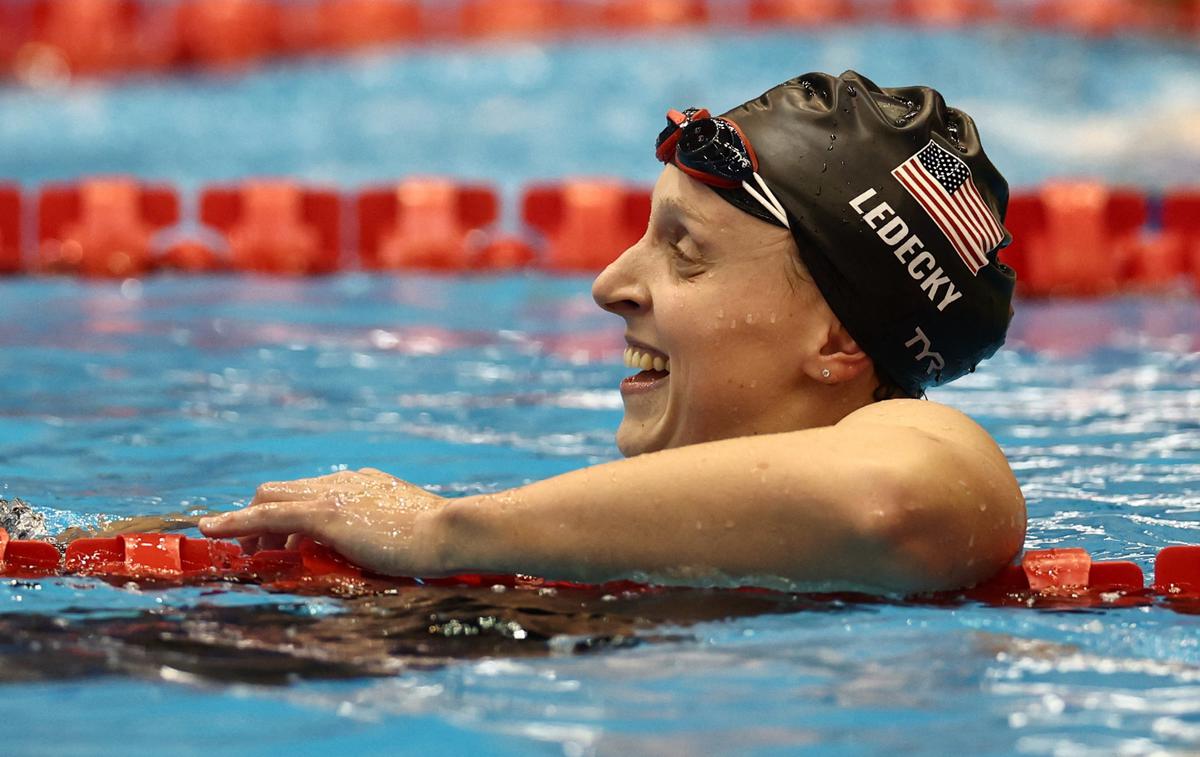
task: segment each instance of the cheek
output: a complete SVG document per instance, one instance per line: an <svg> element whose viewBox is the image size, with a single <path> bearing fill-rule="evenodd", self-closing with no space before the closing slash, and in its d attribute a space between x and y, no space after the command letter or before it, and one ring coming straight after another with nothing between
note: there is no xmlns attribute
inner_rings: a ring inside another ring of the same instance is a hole
<svg viewBox="0 0 1200 757"><path fill-rule="evenodd" d="M721 304L715 304L708 309L706 317L699 319L696 326L697 341L708 350L718 350L746 355L759 355L770 357L779 349L798 322L798 311L795 302L780 299L747 296L743 298L724 298Z"/></svg>
<svg viewBox="0 0 1200 757"><path fill-rule="evenodd" d="M772 280L765 277L731 274L725 277L715 276L662 295L656 302L657 327L668 349L686 365L689 382L702 380L703 376L693 375L700 371L718 371L727 376L736 372L741 363L778 359L781 348L796 341L798 331L806 321L804 297L787 286L786 281Z"/></svg>
<svg viewBox="0 0 1200 757"><path fill-rule="evenodd" d="M700 291L684 291L671 295L659 310L659 327L691 348L706 345L713 340L729 342L738 338L740 329L745 333L744 326L764 322L764 309L752 294L713 286Z"/></svg>
<svg viewBox="0 0 1200 757"><path fill-rule="evenodd" d="M766 402L778 392L791 392L794 388L793 380L800 370L799 361L804 321L797 302L773 300L751 304L717 306L709 316L699 321L690 343L694 352L688 355L687 384L704 393L720 393L727 397L729 391L754 390ZM745 397L743 402L754 402L750 397Z"/></svg>

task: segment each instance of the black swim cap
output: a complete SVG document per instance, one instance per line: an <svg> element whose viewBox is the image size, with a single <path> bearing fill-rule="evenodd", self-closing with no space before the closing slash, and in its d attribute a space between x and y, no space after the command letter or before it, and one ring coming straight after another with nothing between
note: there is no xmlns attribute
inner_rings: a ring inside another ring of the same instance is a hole
<svg viewBox="0 0 1200 757"><path fill-rule="evenodd" d="M838 77L816 72L792 79L723 115L741 128L758 156L759 173L785 208L800 256L832 310L885 376L916 398L929 386L943 384L970 372L1003 344L1010 319L1015 273L997 260L997 252L1012 240L1002 225L1008 202L1008 184L986 156L971 117L946 105L940 93L928 87L882 88L851 70ZM738 207L779 226L779 222L743 190L709 187Z"/></svg>

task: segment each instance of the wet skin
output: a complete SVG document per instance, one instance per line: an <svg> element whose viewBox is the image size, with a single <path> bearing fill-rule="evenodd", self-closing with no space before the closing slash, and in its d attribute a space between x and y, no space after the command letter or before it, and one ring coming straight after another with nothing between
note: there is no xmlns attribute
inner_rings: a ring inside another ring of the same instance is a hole
<svg viewBox="0 0 1200 757"><path fill-rule="evenodd" d="M446 500L376 469L263 485L245 510L202 520L201 529L210 536L242 537L248 546L277 545L294 533L312 536L365 568L392 575L443 575L466 572L522 573L591 583L623 578L677 584L909 592L964 587L989 577L1020 550L1025 526L1024 500L1003 454L986 432L960 412L932 402L910 400L872 401L878 383L872 363L833 315L800 264L789 233L740 211L673 167L666 167L656 186L646 235L598 277L592 291L599 305L623 318L630 347L670 364L670 373L643 370L620 386L626 410L616 440L627 459L586 468L510 491Z"/></svg>
<svg viewBox="0 0 1200 757"><path fill-rule="evenodd" d="M831 378L860 383L858 397L842 403L829 418L812 417L815 409L803 401L805 385L824 378L812 355L840 326L798 261L790 232L743 213L673 167L666 168L656 183L652 215L645 236L595 279L592 296L601 307L625 319L627 342L637 350L670 358L670 374L655 382L621 384L625 413L617 432L617 444L625 456L717 439L785 431L835 421L850 410L869 403L873 383L865 357L847 336L831 349L840 352L839 359L825 361Z"/></svg>

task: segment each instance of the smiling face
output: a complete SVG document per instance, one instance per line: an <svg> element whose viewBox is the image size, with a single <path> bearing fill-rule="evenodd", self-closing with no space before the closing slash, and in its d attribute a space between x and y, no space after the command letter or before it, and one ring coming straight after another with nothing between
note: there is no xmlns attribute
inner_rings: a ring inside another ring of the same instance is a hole
<svg viewBox="0 0 1200 757"><path fill-rule="evenodd" d="M849 339L798 261L791 233L739 210L673 166L666 167L655 186L651 218L645 236L602 272L592 287L595 302L626 321L626 365L635 359L642 370L620 384L626 413L617 432L617 445L626 456L717 439L792 430L836 421L844 412L845 398L828 393L840 383L862 384L862 370L871 364Z"/></svg>

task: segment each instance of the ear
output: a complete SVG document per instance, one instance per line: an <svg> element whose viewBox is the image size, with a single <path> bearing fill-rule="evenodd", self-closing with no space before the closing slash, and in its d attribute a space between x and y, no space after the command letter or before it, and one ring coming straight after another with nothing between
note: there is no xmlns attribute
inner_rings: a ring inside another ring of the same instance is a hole
<svg viewBox="0 0 1200 757"><path fill-rule="evenodd" d="M814 381L824 384L834 384L852 381L873 370L873 362L837 319L832 319L825 333L820 349L811 355L805 366L805 373Z"/></svg>

